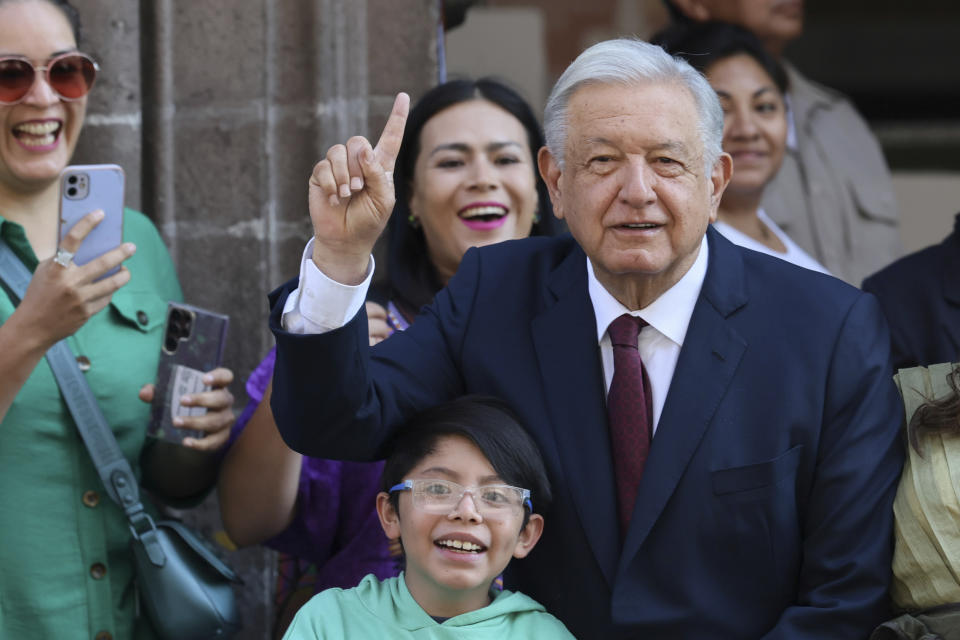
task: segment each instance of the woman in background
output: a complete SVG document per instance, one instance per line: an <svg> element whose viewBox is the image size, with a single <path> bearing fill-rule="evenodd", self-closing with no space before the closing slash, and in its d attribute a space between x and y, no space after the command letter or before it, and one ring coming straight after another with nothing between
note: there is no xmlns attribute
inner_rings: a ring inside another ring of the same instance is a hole
<svg viewBox="0 0 960 640"><path fill-rule="evenodd" d="M387 284L373 293L367 305L371 345L410 325L419 309L430 302L452 276L467 248L552 232L553 218L546 189L536 170L535 156L544 141L533 111L516 92L495 80L449 81L427 92L410 112L394 174L396 204L391 217ZM279 435L268 404L275 354L272 350L247 381L250 402L234 428L235 440L225 460L219 484L221 511L228 536L240 546L263 543L288 554L281 559L276 635L280 636L299 606L316 593L330 587L353 587L369 572L384 580L399 573L398 564L373 510L383 463L357 463L306 458L286 447Z"/></svg>
<svg viewBox="0 0 960 640"><path fill-rule="evenodd" d="M734 164L733 175L721 199L714 228L735 244L780 258L809 269L826 273L826 269L794 243L760 208L764 190L777 174L784 157L788 129L785 96L787 88L787 77L783 69L765 50L753 34L737 26L715 22L674 25L655 37L654 41L673 54L683 58L704 74L717 93L724 112L723 150L732 156Z"/></svg>

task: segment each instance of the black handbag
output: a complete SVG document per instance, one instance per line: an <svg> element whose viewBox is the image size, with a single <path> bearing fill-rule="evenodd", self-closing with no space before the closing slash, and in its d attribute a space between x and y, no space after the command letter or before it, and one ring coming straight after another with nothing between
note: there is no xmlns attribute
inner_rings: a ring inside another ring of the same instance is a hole
<svg viewBox="0 0 960 640"><path fill-rule="evenodd" d="M240 581L235 573L215 555L193 531L182 523L174 520L160 520L152 531L165 558L159 563L148 555L148 546L141 541L132 541L138 583L143 605L156 631L165 639L182 638L191 639L226 638L240 629L240 621L232 584Z"/></svg>
<svg viewBox="0 0 960 640"><path fill-rule="evenodd" d="M165 640L195 640L230 637L240 629L239 613L233 587L240 579L194 532L180 522L172 520L155 521L143 508L136 479L67 343L62 339L45 354L65 401L108 495L126 514L132 535L131 546L142 604L158 634ZM6 243L0 238L0 277L14 297L15 305L23 297L31 278L30 272Z"/></svg>

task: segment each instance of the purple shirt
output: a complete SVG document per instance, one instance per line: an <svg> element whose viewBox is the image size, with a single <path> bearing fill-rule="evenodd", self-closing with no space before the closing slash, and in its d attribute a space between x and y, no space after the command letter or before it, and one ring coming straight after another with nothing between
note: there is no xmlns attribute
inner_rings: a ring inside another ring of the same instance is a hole
<svg viewBox="0 0 960 640"><path fill-rule="evenodd" d="M380 525L375 508L383 462L362 463L321 459L304 456L300 477L296 509L293 520L283 532L266 542L267 546L314 564L317 569L315 588L317 592L333 587L353 588L367 574L372 573L382 580L399 574L398 558L390 556L387 539ZM233 428L230 444L237 438L260 403L272 377L276 355L274 347L252 373L245 386L250 400Z"/></svg>

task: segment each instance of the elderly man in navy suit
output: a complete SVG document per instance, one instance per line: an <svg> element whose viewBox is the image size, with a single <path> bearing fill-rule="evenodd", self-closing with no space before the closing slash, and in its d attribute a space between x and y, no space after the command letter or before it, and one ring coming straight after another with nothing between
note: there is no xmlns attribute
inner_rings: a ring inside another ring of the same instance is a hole
<svg viewBox="0 0 960 640"><path fill-rule="evenodd" d="M391 174L405 120L407 97L401 93L377 147L358 137L332 149L316 167L309 186L314 236L305 253L300 278L274 292L271 325L279 341L272 407L284 439L294 449L314 456L370 459L380 452L395 428L417 411L463 393L497 394L515 407L542 450L555 493L542 542L527 559L513 564L507 583L539 600L580 638L861 639L886 617L891 555L891 505L901 466L898 396L889 376L889 336L875 299L837 280L734 246L709 228L731 174L731 158L720 150L723 120L717 97L701 75L656 47L636 40L613 40L593 46L571 64L552 91L545 113L546 146L537 158L557 215L567 221L572 235L510 242L467 252L458 272L409 329L369 349L362 301L373 270L370 252L394 204ZM499 188L478 178L476 190Z"/></svg>

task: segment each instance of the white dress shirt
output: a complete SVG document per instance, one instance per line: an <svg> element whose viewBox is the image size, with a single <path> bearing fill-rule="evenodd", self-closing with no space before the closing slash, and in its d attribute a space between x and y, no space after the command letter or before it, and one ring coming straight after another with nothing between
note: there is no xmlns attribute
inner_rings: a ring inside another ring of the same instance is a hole
<svg viewBox="0 0 960 640"><path fill-rule="evenodd" d="M286 300L281 320L283 326L288 332L298 334L309 334L324 333L344 326L352 319L364 304L375 267L375 261L371 254L366 280L357 285L345 285L328 278L312 261L313 237L303 251L298 288L290 294Z"/></svg>
<svg viewBox="0 0 960 640"><path fill-rule="evenodd" d="M638 348L651 384L653 416L653 429L655 433L687 329L706 274L708 261L708 245L704 236L693 265L680 280L644 309L631 312L611 295L596 279L590 261L586 261L589 294L597 322L597 339L601 353L606 391L610 389L613 373L613 349L606 329L614 319L625 313L641 317L648 324L638 335ZM356 286L343 285L325 276L312 261L312 238L304 251L300 274L300 286L287 298L282 317L282 325L288 332L301 334L326 332L343 326L352 319L364 303L375 266L372 255L366 281Z"/></svg>
<svg viewBox="0 0 960 640"><path fill-rule="evenodd" d="M642 318L648 325L641 330L638 339L638 349L651 384L653 421L653 434L655 434L689 323L706 274L708 261L708 244L704 236L695 263L680 280L648 306L638 311L630 311L610 294L597 280L588 258L587 263L588 290L597 322L597 339L600 347L606 391L609 392L614 370L612 344L607 330L611 322L621 315L628 314Z"/></svg>

